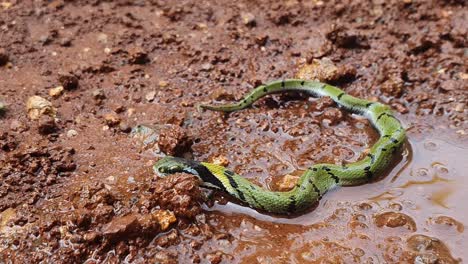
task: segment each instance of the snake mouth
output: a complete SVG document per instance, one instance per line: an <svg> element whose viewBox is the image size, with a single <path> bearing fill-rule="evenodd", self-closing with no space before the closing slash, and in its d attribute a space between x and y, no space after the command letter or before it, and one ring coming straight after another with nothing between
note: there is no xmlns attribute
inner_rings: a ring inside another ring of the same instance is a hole
<svg viewBox="0 0 468 264"><path fill-rule="evenodd" d="M184 159L173 157L165 157L154 164L153 169L156 174L160 176L166 176L169 174L179 173L182 172L186 172L187 168L187 165Z"/></svg>

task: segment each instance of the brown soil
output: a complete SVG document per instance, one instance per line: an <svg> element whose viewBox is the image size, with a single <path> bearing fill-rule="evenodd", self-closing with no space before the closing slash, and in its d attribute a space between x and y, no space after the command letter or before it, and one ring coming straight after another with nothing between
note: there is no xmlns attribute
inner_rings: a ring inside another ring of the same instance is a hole
<svg viewBox="0 0 468 264"><path fill-rule="evenodd" d="M468 244L466 204L468 197L467 162L467 24L468 12L463 1L294 1L116 1L82 0L27 1L5 0L0 6L0 263L119 263L191 263L384 263L456 263L468 259ZM252 108L228 115L198 111L196 105L201 102L225 102L237 100L254 86L273 80L295 76L315 78L338 85L353 95L383 102L392 106L408 130L408 142L394 169L373 183L330 191L312 211L290 218L262 214L238 204L230 198L200 188L196 178L181 173L162 180L153 175L150 165L166 154L219 162L267 188L284 189L303 170L315 162L357 161L378 136L366 121L343 112L328 99L309 99L301 95L273 96L259 102ZM139 123L157 127L157 141L143 142L129 131Z"/></svg>

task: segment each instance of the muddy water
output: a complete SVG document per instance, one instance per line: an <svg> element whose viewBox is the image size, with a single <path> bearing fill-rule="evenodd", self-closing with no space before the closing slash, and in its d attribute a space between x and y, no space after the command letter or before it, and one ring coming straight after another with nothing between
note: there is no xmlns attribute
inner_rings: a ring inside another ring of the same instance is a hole
<svg viewBox="0 0 468 264"><path fill-rule="evenodd" d="M335 260L360 262L369 261L376 263L397 260L392 257L400 254L394 249L406 250L405 240L417 233L440 239L448 246L456 258L466 259L467 234L464 230L468 222L467 205L462 202L468 198L467 192L468 182L464 174L468 168L466 161L468 146L462 136L442 127L435 127L404 120L408 133L408 140L401 158L387 176L379 181L360 186L340 188L330 191L313 211L297 217L287 218L262 214L232 202L206 207L213 225L223 228L235 238L228 248L228 252L246 263L253 260L261 262L292 261L296 262L334 259L331 255L336 254ZM249 177L253 180L265 184L265 174L281 174L271 168L271 164L260 163L255 159L274 159L283 154L268 154L255 155L245 164L232 164L231 167L254 167L258 169L247 169L247 175L261 175ZM290 156L285 162L284 157L276 160L278 162L297 164L298 157ZM394 224L385 217L391 214L395 217L405 219ZM259 146L250 142L245 149L255 149ZM279 148L282 142L275 137L277 144L270 149ZM305 146L311 142L304 142ZM269 137L258 137L264 139Z"/></svg>

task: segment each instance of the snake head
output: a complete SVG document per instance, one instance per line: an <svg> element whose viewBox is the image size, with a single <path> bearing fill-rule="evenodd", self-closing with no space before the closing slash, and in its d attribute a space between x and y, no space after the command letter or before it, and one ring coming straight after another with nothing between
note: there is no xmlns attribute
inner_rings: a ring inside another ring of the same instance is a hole
<svg viewBox="0 0 468 264"><path fill-rule="evenodd" d="M169 156L163 158L157 162L153 165L153 169L156 174L163 177L168 175L171 174L182 172L193 174L196 174L193 169L195 164L194 165L195 162L181 158Z"/></svg>

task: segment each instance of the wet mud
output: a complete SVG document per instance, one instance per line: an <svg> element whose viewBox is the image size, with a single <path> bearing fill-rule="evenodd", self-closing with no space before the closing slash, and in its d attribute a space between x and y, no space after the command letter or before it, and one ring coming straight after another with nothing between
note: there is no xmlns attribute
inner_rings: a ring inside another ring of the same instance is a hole
<svg viewBox="0 0 468 264"><path fill-rule="evenodd" d="M468 244L466 204L468 184L466 158L468 153L466 113L467 93L467 9L463 1L243 1L56 1L2 1L0 8L0 262L11 263L436 263L462 263L468 259ZM253 107L229 115L197 109L197 104L234 102L257 85L276 79L295 77L316 79L339 86L349 94L390 105L407 130L408 139L392 168L373 182L359 186L332 189L306 214L291 216L268 215L246 207L222 193L202 188L194 176L178 174L160 180L152 171L151 165L166 154L222 164L264 187L274 190L287 190L307 167L318 162L340 163L358 161L379 137L368 121L340 109L328 98L310 98L302 94L274 95L257 102ZM139 124L153 128L150 133Z"/></svg>

